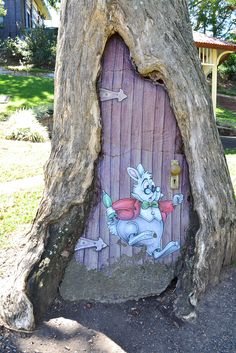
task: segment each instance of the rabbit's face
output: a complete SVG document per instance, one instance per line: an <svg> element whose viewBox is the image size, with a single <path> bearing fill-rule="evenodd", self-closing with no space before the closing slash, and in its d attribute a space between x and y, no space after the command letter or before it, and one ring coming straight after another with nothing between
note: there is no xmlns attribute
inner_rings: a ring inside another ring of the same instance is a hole
<svg viewBox="0 0 236 353"><path fill-rule="evenodd" d="M153 182L151 174L149 172L145 171L141 164L139 164L137 168L137 170L133 168L127 168L128 173L133 180L137 183L133 186L133 189L132 196L141 201L149 201L147 202L157 201L163 196L161 193L160 187L155 186L154 182Z"/></svg>

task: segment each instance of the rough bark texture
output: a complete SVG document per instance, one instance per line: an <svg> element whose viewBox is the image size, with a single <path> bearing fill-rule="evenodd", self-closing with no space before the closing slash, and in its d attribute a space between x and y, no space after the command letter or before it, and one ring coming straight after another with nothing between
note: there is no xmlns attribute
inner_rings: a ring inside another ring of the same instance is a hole
<svg viewBox="0 0 236 353"><path fill-rule="evenodd" d="M189 240L178 276L178 291L179 297L176 307L177 314L189 318L194 305L199 297L209 286L217 283L222 266L229 263L236 257L235 216L235 203L231 181L213 115L209 93L193 43L186 0L149 0L137 1L93 0L89 1L65 0L62 3L56 74L56 87L55 118L51 154L46 171L46 186L43 199L37 214L31 233L30 241L24 257L18 265L14 275L0 289L0 314L5 323L13 328L30 330L34 327L35 315L43 312L47 306L54 298L65 267L69 260L76 240L75 235L78 230L82 233L85 220L94 199L94 173L100 149L101 132L99 107L96 88L96 82L99 74L101 57L107 40L115 31L120 34L129 48L137 69L141 75L162 79L167 87L171 102L184 142L186 158L188 162L194 207L198 220Z"/></svg>

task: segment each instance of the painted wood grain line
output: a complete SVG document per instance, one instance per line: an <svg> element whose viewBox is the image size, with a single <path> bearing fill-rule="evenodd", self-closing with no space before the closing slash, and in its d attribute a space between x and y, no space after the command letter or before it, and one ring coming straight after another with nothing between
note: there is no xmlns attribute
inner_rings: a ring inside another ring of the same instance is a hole
<svg viewBox="0 0 236 353"><path fill-rule="evenodd" d="M111 129L110 136L111 134L110 147L111 153L110 162L110 172L111 194L112 200L115 201L119 199L120 193L119 179L120 159L120 137L121 121L122 103L116 100L112 101ZM117 37L116 53L115 60L115 68L120 71L114 70L113 77L113 85L112 90L118 91L121 87L123 90L122 83L123 75L122 71L123 69L124 47ZM121 248L120 244L119 237L110 234L110 266L114 263L120 258Z"/></svg>
<svg viewBox="0 0 236 353"><path fill-rule="evenodd" d="M172 233L171 240L173 241L177 241L180 246L181 226L181 215L182 205L177 205L179 206L176 206L174 211L172 215ZM174 155L173 159L178 160L180 166L182 171L182 163L183 165L182 155L177 151L180 151L181 147L181 137L177 122L173 113L172 109L171 108L173 119L175 120L176 126L174 138ZM180 250L175 252L170 256L172 260L172 262L175 262L179 256L180 252ZM180 184L179 189L173 191L173 195L181 192L181 174L180 177Z"/></svg>
<svg viewBox="0 0 236 353"><path fill-rule="evenodd" d="M164 196L163 197L164 200L170 200L172 196L172 192L171 192L169 187L170 181L170 163L171 157L169 152L168 151L168 143L170 143L171 142L166 140L167 136L166 132L167 125L169 125L167 119L170 117L167 117L166 112L166 102L167 98L165 94L165 116L163 134L163 141L162 162L162 182L161 189ZM167 218L164 224L164 230L162 240L162 247L164 248L167 243L171 240L172 220L171 214L168 214ZM169 263L169 257L165 258L161 260L162 263L167 264Z"/></svg>
<svg viewBox="0 0 236 353"><path fill-rule="evenodd" d="M162 187L162 168L163 146L163 140L162 136L163 136L164 125L165 103L165 92L163 88L157 85L156 89L157 97L156 101L155 114L154 136L153 155L153 175L155 183L159 186Z"/></svg>
<svg viewBox="0 0 236 353"><path fill-rule="evenodd" d="M162 193L164 194L163 199L164 200L171 200L172 198L172 191L171 191L169 186L170 182L170 166L171 160L174 156L169 152L164 151L163 154L162 175ZM164 224L164 231L162 241L162 245L163 247L171 241L172 233L172 215L170 212L167 217L166 221ZM168 263L170 262L169 256L163 259L163 263L167 264Z"/></svg>
<svg viewBox="0 0 236 353"><path fill-rule="evenodd" d="M142 110L143 104L143 100L144 82L136 72L134 78L134 90L135 94L133 96L133 115L132 119L131 138L131 150L132 148L130 166L136 168L141 161L142 139L142 116L143 112ZM137 247L133 247L133 256L140 254L141 248ZM143 264L143 260L141 257L139 260L135 260L137 264ZM131 187L131 193L132 191L132 187L134 183L131 181L132 186Z"/></svg>
<svg viewBox="0 0 236 353"><path fill-rule="evenodd" d="M123 70L128 71L130 71L133 76L135 71L132 64L129 50L125 43L124 43L122 39L121 38L120 42L123 47L124 45L124 55Z"/></svg>
<svg viewBox="0 0 236 353"><path fill-rule="evenodd" d="M176 241L181 245L181 225L182 205L177 205L179 206L176 206L172 216L172 236L171 240ZM173 158L179 161L179 164L183 173L183 155L179 154L175 154ZM181 189L182 183L182 174L181 172L180 179L180 185L179 189L174 191L174 194L182 193L182 187ZM177 259L180 253L180 251L178 251L172 254L172 260L174 263Z"/></svg>
<svg viewBox="0 0 236 353"><path fill-rule="evenodd" d="M167 93L165 93L165 118L163 136L163 152L162 175L163 175L162 182L162 188L164 196L164 199L172 199L173 193L170 187L170 174L171 160L174 159L175 143L176 123L170 104L169 98ZM173 214L169 214L165 223L163 241L163 246L169 243L172 239L172 222ZM172 259L171 255L164 258L164 263L169 264Z"/></svg>
<svg viewBox="0 0 236 353"><path fill-rule="evenodd" d="M182 193L184 197L184 202L180 205L175 208L175 211L173 215L172 230L172 239L178 241L181 247L183 246L182 237L185 236L181 233L183 232L182 227L182 221L184 209L184 204L187 197L187 196L184 189L183 191L183 183L182 181L185 176L184 162L183 148L183 144L181 134L178 125L176 120L175 146L175 159L179 160L179 161L181 168L180 182L180 186L179 190L177 190L178 193ZM175 262L180 254L181 250L180 248L180 251L178 251L172 254L172 261Z"/></svg>
<svg viewBox="0 0 236 353"><path fill-rule="evenodd" d="M115 67L114 68L115 53L117 42L117 40L114 35L114 37L107 41L104 51L102 61L102 75L107 72L110 71L112 71L112 75L113 74Z"/></svg>
<svg viewBox="0 0 236 353"><path fill-rule="evenodd" d="M110 175L110 155L111 153L110 148L111 144L110 142L111 138L110 134L111 130L112 108L112 100L101 102L102 112L102 116L103 138L102 148L103 158L101 162L101 183L102 189L106 191L109 195L111 194ZM108 42L109 48L105 50L104 57L104 61L107 62L107 67L104 62L103 70L104 72L103 78L101 83L103 88L107 88L112 90L113 86L113 80L115 64L117 42L116 40L112 40ZM100 216L99 223L100 233L102 237L106 244L110 244L110 235L109 231L107 227L107 221L105 209L101 201L100 208ZM110 246L108 246L100 252L98 257L99 265L99 269L103 269L109 265L110 250ZM110 71L106 69L106 67L111 69Z"/></svg>
<svg viewBox="0 0 236 353"><path fill-rule="evenodd" d="M162 153L163 147L163 138L162 140L164 125L165 103L165 91L162 86L156 85L156 101L154 109L155 110L154 123L153 145L152 164L152 172L153 178L155 185L162 188L162 161L163 151Z"/></svg>
<svg viewBox="0 0 236 353"><path fill-rule="evenodd" d="M150 83L147 79L144 83L144 87L143 108L143 112L142 135L142 162L145 170L152 171L152 160L153 144L154 124L155 112L156 90L155 86Z"/></svg>
<svg viewBox="0 0 236 353"><path fill-rule="evenodd" d="M134 72L125 70L127 71L124 71L122 85L128 97L122 103L122 108L121 131L121 150L120 173L120 198L124 198L129 197L130 193L131 183L130 178L127 172L127 167L129 167L131 158L130 159L131 147L131 124L133 113L133 90ZM125 255L131 258L132 256L132 247L126 244L121 243L121 256ZM127 57L127 54L124 56ZM127 67L127 61L126 64Z"/></svg>
<svg viewBox="0 0 236 353"><path fill-rule="evenodd" d="M156 149L157 145L156 140L157 142L159 131L158 133L157 126L157 106L159 102L158 101L158 91L157 86L153 86L155 87L155 91L153 91L154 99L155 103L153 110L153 125L152 144L152 163L151 168L153 180L155 184L155 185L160 186L158 178L157 165L157 156L158 154Z"/></svg>
<svg viewBox="0 0 236 353"><path fill-rule="evenodd" d="M156 88L149 80L144 80L143 108L142 131L142 164L145 170L149 171L149 172L153 173L153 146L155 119L155 114L156 92ZM145 257L145 262L154 262L152 258L146 254Z"/></svg>
<svg viewBox="0 0 236 353"><path fill-rule="evenodd" d="M188 231L189 223L190 203L189 199L190 193L190 188L188 171L188 167L187 162L185 156L183 159L183 168L182 179L182 183L181 188L182 186L182 192L184 196L184 201L182 206L181 223L181 245L184 245L186 237Z"/></svg>

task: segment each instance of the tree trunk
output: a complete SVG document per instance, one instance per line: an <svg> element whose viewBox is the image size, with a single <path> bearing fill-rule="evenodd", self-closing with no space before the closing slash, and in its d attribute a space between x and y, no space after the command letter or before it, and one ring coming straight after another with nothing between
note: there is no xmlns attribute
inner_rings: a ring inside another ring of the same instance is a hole
<svg viewBox="0 0 236 353"><path fill-rule="evenodd" d="M178 300L176 304L176 314L186 318L191 316L198 299L208 286L217 283L222 266L230 263L236 257L235 250L236 243L235 232L235 203L231 181L214 119L210 97L194 44L188 14L187 4L186 0L158 1L92 0L88 2L73 0L63 0L61 6L61 24L59 32L55 87L55 112L51 154L45 173L46 184L44 194L31 231L29 244L14 274L0 289L0 314L4 322L12 328L30 330L34 327L35 318L42 314L55 297L66 266L70 259L78 236L82 234L88 213L96 199L95 184L96 165L101 147L101 134L100 113L96 86L100 68L101 59L107 39L115 32L119 33L127 45L139 73L154 80L158 77L165 83L183 140L188 167L194 208L195 224L192 220L191 229L177 274L178 280Z"/></svg>

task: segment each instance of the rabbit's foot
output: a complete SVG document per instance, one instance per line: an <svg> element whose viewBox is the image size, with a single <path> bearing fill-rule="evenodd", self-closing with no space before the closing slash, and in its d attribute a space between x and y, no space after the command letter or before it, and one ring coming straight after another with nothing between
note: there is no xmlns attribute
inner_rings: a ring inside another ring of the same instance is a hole
<svg viewBox="0 0 236 353"><path fill-rule="evenodd" d="M178 242L171 241L166 245L164 249L160 250L161 249L155 249L155 250L152 254L152 255L154 258L155 259L159 259L169 255L176 251L180 249L180 246Z"/></svg>
<svg viewBox="0 0 236 353"><path fill-rule="evenodd" d="M151 245L152 245L154 239L155 241L157 237L157 236L155 232L151 231L145 231L138 234L131 234L129 238L129 245L134 246L142 246L146 245L147 247ZM151 244L150 243L151 241Z"/></svg>

